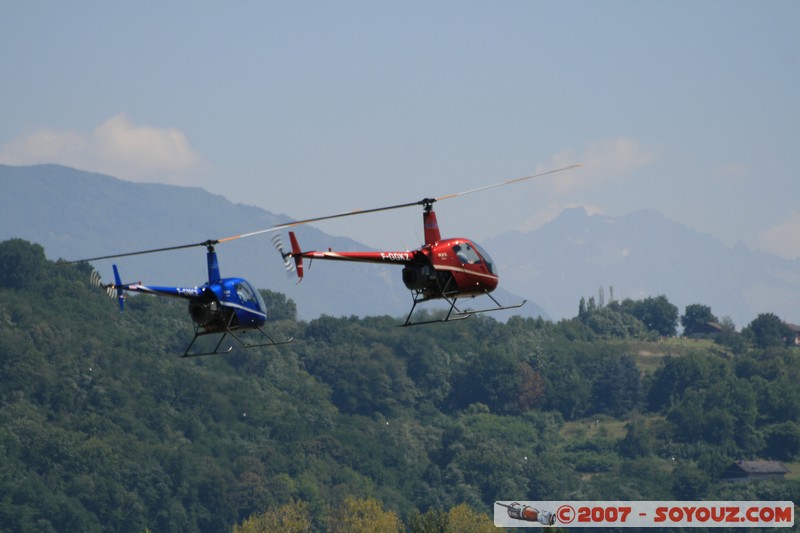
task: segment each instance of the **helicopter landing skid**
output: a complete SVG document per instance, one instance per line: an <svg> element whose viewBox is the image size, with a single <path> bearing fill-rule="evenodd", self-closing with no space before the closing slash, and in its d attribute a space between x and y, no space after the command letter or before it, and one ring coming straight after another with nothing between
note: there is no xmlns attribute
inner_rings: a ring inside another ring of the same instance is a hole
<svg viewBox="0 0 800 533"><path fill-rule="evenodd" d="M520 303L506 306L501 305L490 293L486 292L484 294L490 298L497 306L483 309L479 310L469 310L465 313L471 314L475 314L487 312L506 310L519 308L526 304L528 300L524 300Z"/></svg>
<svg viewBox="0 0 800 533"><path fill-rule="evenodd" d="M199 332L199 327L196 327L194 337L184 354L181 357L185 358L190 357L214 355L224 355L232 352L233 346L229 346L226 350L218 351L226 337L229 335L235 339L243 348L252 348L287 344L293 341L293 337L282 341L276 341L259 327L256 328L269 342L258 343L254 344L247 344L229 328L222 332L222 335L212 351L199 353L190 353L191 349L198 337L210 334L212 332Z"/></svg>
<svg viewBox="0 0 800 533"><path fill-rule="evenodd" d="M469 317L471 313L462 312L456 305L458 297L447 297L448 289L453 281L453 277L448 277L443 286L441 280L437 278L437 283L441 297L450 304L448 311L444 318L417 322L411 322L411 318L418 303L432 299L424 296L424 291L418 290L412 294L412 307L403 324L398 326L405 327L435 323L440 323L458 320L463 320ZM457 314L452 314L454 310Z"/></svg>
<svg viewBox="0 0 800 533"><path fill-rule="evenodd" d="M415 322L410 321L416 306L421 300L415 299L411 309L404 323L399 325L401 327L405 327L437 323L442 323L452 321L468 319L472 312L463 312L456 307L457 298L449 299L450 298L445 298L450 305L448 312L444 318ZM452 314L454 310L456 314Z"/></svg>
<svg viewBox="0 0 800 533"><path fill-rule="evenodd" d="M405 321L400 327L405 327L436 323L441 323L458 320L464 320L475 314L519 308L526 304L528 300L523 300L521 303L512 305L504 306L497 301L487 290L483 293L490 298L497 306L478 310L471 310L461 311L456 305L458 298L453 298L443 297L450 305L447 314L444 318L417 322L411 322L410 320L417 304L422 301L426 301L424 299L414 298L412 308Z"/></svg>

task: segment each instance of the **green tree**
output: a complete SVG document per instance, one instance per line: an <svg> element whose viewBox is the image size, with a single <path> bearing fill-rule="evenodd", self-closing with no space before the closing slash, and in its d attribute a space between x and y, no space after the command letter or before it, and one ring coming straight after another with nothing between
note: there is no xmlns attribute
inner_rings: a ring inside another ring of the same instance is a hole
<svg viewBox="0 0 800 533"><path fill-rule="evenodd" d="M587 312L587 308L586 301L584 297L580 297L579 305L578 318L582 320L585 316Z"/></svg>
<svg viewBox="0 0 800 533"><path fill-rule="evenodd" d="M656 439L645 418L639 415L635 415L630 418L625 427L626 435L619 443L619 451L624 457L633 458L645 457L652 454L656 443Z"/></svg>
<svg viewBox="0 0 800 533"><path fill-rule="evenodd" d="M656 332L663 337L674 336L676 333L679 312L677 307L669 302L665 295L661 295L656 297L649 297L641 301L624 300L621 305L623 310L640 320L650 330Z"/></svg>
<svg viewBox="0 0 800 533"><path fill-rule="evenodd" d="M347 497L341 504L332 511L328 530L332 533L399 533L403 531L403 525L396 513L384 510L381 502L373 498L361 499L353 497Z"/></svg>
<svg viewBox="0 0 800 533"><path fill-rule="evenodd" d="M791 329L778 317L771 313L764 313L759 315L743 330L742 334L759 348L767 348L775 346L785 346L794 340L794 335Z"/></svg>
<svg viewBox="0 0 800 533"><path fill-rule="evenodd" d="M32 288L43 281L42 271L46 268L46 261L43 247L37 244L33 244L22 239L12 239L0 243L0 287L15 289L25 289Z"/></svg>
<svg viewBox="0 0 800 533"><path fill-rule="evenodd" d="M741 334L737 333L735 325L730 317L725 316L721 320L722 329L715 339L715 343L726 347L735 354L738 355L743 354L747 348L746 343Z"/></svg>
<svg viewBox="0 0 800 533"><path fill-rule="evenodd" d="M527 411L539 404L544 393L544 382L540 374L531 368L529 364L521 361L517 366L517 371L518 377L516 403L521 413Z"/></svg>
<svg viewBox="0 0 800 533"><path fill-rule="evenodd" d="M638 406L641 398L640 372L631 356L627 355L613 356L603 361L602 365L592 386L592 399L596 411L618 416L623 416Z"/></svg>
<svg viewBox="0 0 800 533"><path fill-rule="evenodd" d="M672 478L672 490L677 500L702 500L710 486L710 478L692 462L684 461L679 461L673 471Z"/></svg>
<svg viewBox="0 0 800 533"><path fill-rule="evenodd" d="M655 457L645 457L623 461L618 468L599 476L593 476L588 485L585 498L590 499L603 500L608 498L616 500L672 499L671 483L672 479L671 474L666 468L663 460Z"/></svg>
<svg viewBox="0 0 800 533"><path fill-rule="evenodd" d="M661 365L656 371L653 376L648 393L648 402L652 410L659 411L682 402L685 392L690 389L699 390L705 390L731 372L730 365L719 357L711 357L695 353L681 357L667 356L662 359Z"/></svg>
<svg viewBox="0 0 800 533"><path fill-rule="evenodd" d="M233 533L270 533L274 532L293 533L309 533L313 530L309 515L309 506L307 502L300 501L288 503L277 508L268 510L262 513L251 516L240 525L233 525Z"/></svg>
<svg viewBox="0 0 800 533"><path fill-rule="evenodd" d="M295 302L289 298L284 294L269 290L261 289L259 291L266 305L267 316L270 321L289 320L293 321L297 319L297 310Z"/></svg>
<svg viewBox="0 0 800 533"><path fill-rule="evenodd" d="M774 459L785 461L795 461L800 455L800 424L793 422L784 422L770 426L765 429L765 450L766 455Z"/></svg>
<svg viewBox="0 0 800 533"><path fill-rule="evenodd" d="M524 370L524 374L518 373L521 367L518 355L504 347L496 346L490 354L476 353L463 363L455 374L450 400L455 408L462 409L476 402L484 403L495 413L504 413L517 412L520 405L531 406L530 401L537 400L535 388L524 391L528 385L535 386L533 371ZM525 391L525 398L520 398L519 393ZM531 382L521 385L527 378Z"/></svg>
<svg viewBox="0 0 800 533"><path fill-rule="evenodd" d="M769 422L782 422L787 421L800 422L800 390L797 385L797 380L785 375L786 370L781 370L781 374L776 378L769 381L755 380L760 385L760 395L759 414L762 419ZM766 366L766 362L761 362L761 366Z"/></svg>
<svg viewBox="0 0 800 533"><path fill-rule="evenodd" d="M647 327L636 317L613 307L592 308L583 314L582 322L590 328L599 336L605 338L643 338L647 336Z"/></svg>
<svg viewBox="0 0 800 533"><path fill-rule="evenodd" d="M497 531L491 519L486 515L475 512L471 507L462 503L446 511L436 508L432 508L422 515L417 511L412 514L408 521L408 533L491 533Z"/></svg>
<svg viewBox="0 0 800 533"><path fill-rule="evenodd" d="M683 332L684 335L689 335L698 331L709 322L718 322L717 318L711 311L711 307L700 304L692 304L686 306L684 314L680 318L680 322L684 329Z"/></svg>
<svg viewBox="0 0 800 533"><path fill-rule="evenodd" d="M467 505L463 503L451 508L448 512L449 533L490 533L498 531L494 526L492 519L488 516L477 512Z"/></svg>
<svg viewBox="0 0 800 533"><path fill-rule="evenodd" d="M449 516L447 512L438 508L431 508L426 513L422 514L416 511L408 518L408 529L410 533L447 533L450 531Z"/></svg>

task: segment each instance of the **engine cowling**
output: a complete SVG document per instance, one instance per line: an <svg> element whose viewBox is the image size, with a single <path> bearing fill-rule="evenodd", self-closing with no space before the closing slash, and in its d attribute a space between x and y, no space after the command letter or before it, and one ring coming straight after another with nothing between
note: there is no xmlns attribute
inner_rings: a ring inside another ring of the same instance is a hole
<svg viewBox="0 0 800 533"><path fill-rule="evenodd" d="M189 304L189 309L190 315L193 321L201 326L209 323L220 317L220 307L217 301L209 301L205 302L197 300L191 300Z"/></svg>
<svg viewBox="0 0 800 533"><path fill-rule="evenodd" d="M436 277L436 271L431 265L423 264L408 265L403 268L402 274L402 278L405 285L409 290L418 291L422 291L435 283Z"/></svg>

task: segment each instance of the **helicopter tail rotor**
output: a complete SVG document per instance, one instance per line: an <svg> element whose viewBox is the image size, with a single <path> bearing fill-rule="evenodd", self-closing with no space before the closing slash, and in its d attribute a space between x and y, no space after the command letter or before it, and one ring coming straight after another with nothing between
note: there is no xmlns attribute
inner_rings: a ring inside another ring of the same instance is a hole
<svg viewBox="0 0 800 533"><path fill-rule="evenodd" d="M291 256L293 257L295 264L299 281L303 279L303 267L302 254L301 249L295 235L293 231L289 231L289 235L292 248Z"/></svg>
<svg viewBox="0 0 800 533"><path fill-rule="evenodd" d="M283 263L286 268L286 273L290 275L297 269L297 275L301 280L303 277L303 257L295 256L293 253L284 251L283 244L283 240L280 235L275 234L272 238L272 245L276 248L283 258ZM290 231L290 238L294 238L293 237ZM294 261L291 260L293 257Z"/></svg>
<svg viewBox="0 0 800 533"><path fill-rule="evenodd" d="M115 279L115 284L111 288L116 289L116 296L118 300L120 312L122 312L124 308L124 300L125 298L119 273L116 264L112 265Z"/></svg>
<svg viewBox="0 0 800 533"><path fill-rule="evenodd" d="M97 270L93 269L90 275L90 281L92 286L103 289L107 294L109 298L116 298L116 292L111 284L106 284L102 283L101 277Z"/></svg>
<svg viewBox="0 0 800 533"><path fill-rule="evenodd" d="M285 252L283 242L279 234L275 234L271 240L274 246L282 256L287 274L287 275L291 275L295 268L295 264L291 260L291 253Z"/></svg>
<svg viewBox="0 0 800 533"><path fill-rule="evenodd" d="M103 289L105 291L109 298L118 299L120 308L120 312L122 312L124 305L124 292L122 288L120 279L116 265L113 265L114 274L116 283L110 284L112 283L106 284L102 283L101 277L97 270L93 269L90 275L90 281L93 286Z"/></svg>

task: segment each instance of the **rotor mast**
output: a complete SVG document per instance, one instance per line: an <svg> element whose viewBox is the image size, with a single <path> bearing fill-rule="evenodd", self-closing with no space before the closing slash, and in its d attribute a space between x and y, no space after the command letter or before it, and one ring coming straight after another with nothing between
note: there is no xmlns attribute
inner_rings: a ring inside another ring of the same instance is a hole
<svg viewBox="0 0 800 533"><path fill-rule="evenodd" d="M441 236L436 215L432 208L432 206L436 199L427 198L418 203L423 204L423 222L425 245L434 245L441 240Z"/></svg>
<svg viewBox="0 0 800 533"><path fill-rule="evenodd" d="M216 252L214 246L218 241L209 240L203 243L207 248L208 283L210 284L218 282L221 280L221 276Z"/></svg>

